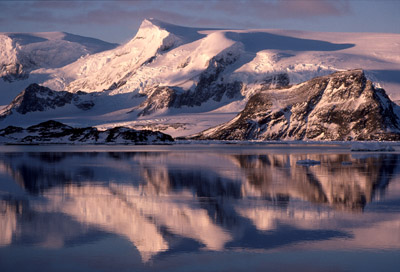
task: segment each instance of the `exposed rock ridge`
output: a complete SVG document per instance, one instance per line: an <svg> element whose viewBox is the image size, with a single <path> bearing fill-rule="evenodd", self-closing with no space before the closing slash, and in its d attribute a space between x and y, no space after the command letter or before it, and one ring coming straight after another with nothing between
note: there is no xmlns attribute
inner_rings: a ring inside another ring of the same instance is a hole
<svg viewBox="0 0 400 272"><path fill-rule="evenodd" d="M159 110L169 108L180 108L184 106L192 107L196 106L200 106L204 103L212 99L213 101L220 102L224 96L228 99L240 98L244 98L244 90L246 87L244 83L236 80L234 81L224 80L223 73L226 68L235 63L241 55L233 50L227 49L211 59L208 63L207 68L199 75L197 85L193 89L185 90L179 87L169 86L156 86L149 90L150 95L139 107L140 111L137 116L142 116L151 114ZM289 83L289 78L287 74L283 73L279 73L268 77L261 83L262 89L274 87L286 87Z"/></svg>
<svg viewBox="0 0 400 272"><path fill-rule="evenodd" d="M46 87L41 86L37 84L31 84L23 91L5 108L0 113L0 120L11 114L15 111L21 114L25 114L29 112L45 111L49 109L54 109L58 107L62 107L68 104L71 104L82 110L89 110L94 106L94 102L92 100L93 94L88 94L84 92L71 93L66 91L54 91Z"/></svg>
<svg viewBox="0 0 400 272"><path fill-rule="evenodd" d="M316 78L289 88L278 90L261 90L251 97L246 105L245 109L229 122L207 130L193 137L197 139L242 140L371 140L400 140L400 130L399 107L389 99L384 90L374 86L372 82L367 80L362 70L350 70L336 73L326 76Z"/></svg>
<svg viewBox="0 0 400 272"><path fill-rule="evenodd" d="M26 128L27 129L11 126L0 130L0 142L6 143L23 144L52 143L88 143L107 144L111 143L122 144L149 144L174 142L173 138L169 135L160 132L147 130L136 130L125 127L117 127L102 131L101 131L94 127L79 128L75 128L53 120L51 120Z"/></svg>

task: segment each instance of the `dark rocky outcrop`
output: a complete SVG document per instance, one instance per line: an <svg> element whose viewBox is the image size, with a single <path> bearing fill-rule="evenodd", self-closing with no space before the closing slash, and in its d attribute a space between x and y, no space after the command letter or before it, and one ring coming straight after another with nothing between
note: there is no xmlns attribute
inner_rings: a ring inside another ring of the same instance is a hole
<svg viewBox="0 0 400 272"><path fill-rule="evenodd" d="M28 72L26 72L23 65L19 63L14 63L10 64L0 64L0 74L4 74L1 78L6 82L10 83L17 80L23 80L28 78L29 76Z"/></svg>
<svg viewBox="0 0 400 272"><path fill-rule="evenodd" d="M93 95L79 91L77 93L73 93L65 91L54 91L46 87L41 86L37 84L31 84L23 91L4 109L0 113L0 119L4 118L15 111L21 114L25 114L30 112L45 111L49 109L53 109L67 105L67 104L71 104L82 110L89 110L94 106L94 102L91 100Z"/></svg>
<svg viewBox="0 0 400 272"><path fill-rule="evenodd" d="M0 130L0 142L6 143L19 144L57 143L86 143L107 144L111 143L130 144L143 144L166 143L173 142L174 140L171 136L163 133L147 130L136 130L124 127L117 127L103 131L101 131L94 127L79 128L75 128L53 120L50 120L39 124L31 126L25 129L23 128L11 126Z"/></svg>
<svg viewBox="0 0 400 272"><path fill-rule="evenodd" d="M289 88L270 90L261 90L249 99L244 110L229 122L207 130L193 137L195 139L242 140L349 140L400 140L400 130L399 107L389 99L384 90L374 86L371 81L367 80L362 70L339 72L326 76L316 78Z"/></svg>
<svg viewBox="0 0 400 272"><path fill-rule="evenodd" d="M179 108L183 106L190 106L188 107L198 106L211 99L219 103L225 94L229 99L239 95L244 85L240 82L225 83L220 78L221 73L226 69L226 67L236 62L238 57L232 53L228 52L229 53L218 55L210 60L207 67L199 76L198 82L195 88L190 90L185 91L179 87L161 86L157 86L148 92L149 96L139 107L141 110L138 115L142 116L150 114L160 109L169 108Z"/></svg>

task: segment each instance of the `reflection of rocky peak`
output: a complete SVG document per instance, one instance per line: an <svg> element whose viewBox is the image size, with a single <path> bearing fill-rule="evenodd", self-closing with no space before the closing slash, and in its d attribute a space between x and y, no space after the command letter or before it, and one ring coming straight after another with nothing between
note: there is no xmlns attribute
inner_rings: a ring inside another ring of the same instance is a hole
<svg viewBox="0 0 400 272"><path fill-rule="evenodd" d="M68 196L68 201L64 201L62 206L55 206L57 211L58 209L81 222L124 236L132 242L136 246L140 253L143 261L148 261L154 254L168 249L168 245L156 225L150 220L144 216L134 203L130 203L126 195L106 186L99 186L87 184L82 186L70 185L63 188L54 189L53 193L48 195L49 200L58 203L60 196ZM140 199L134 198L140 202Z"/></svg>
<svg viewBox="0 0 400 272"><path fill-rule="evenodd" d="M400 121L398 116L399 108L389 99L384 90L376 87L366 78L362 70L351 70L353 71L338 72L327 76L319 77L286 89L261 91L250 98L244 110L229 122L207 130L194 137L198 139L243 140L253 139L266 140L290 139L297 140L309 139L318 140L400 140Z"/></svg>
<svg viewBox="0 0 400 272"><path fill-rule="evenodd" d="M93 242L107 235L106 233L87 226L58 211L54 211L54 207L48 206L49 202L46 205L42 202L37 203L31 199L19 200L11 198L0 200L0 225L2 231L0 233L0 247L11 244L22 245L34 245L47 248L60 248L71 245L83 244L87 242ZM39 205L31 205L34 203Z"/></svg>
<svg viewBox="0 0 400 272"><path fill-rule="evenodd" d="M66 168L64 167L58 167L52 168L54 165L59 163L66 158L68 153L63 153L65 156L59 154L49 153L29 153L29 156L13 156L1 158L0 165L5 165L3 167L7 174L11 175L19 186L31 194L39 194L53 187L62 186L71 182L79 182L93 178L93 170L87 167L81 166L77 168L73 167ZM75 156L71 152L69 156Z"/></svg>
<svg viewBox="0 0 400 272"><path fill-rule="evenodd" d="M284 223L294 225L300 225L305 228L315 228L315 223L325 219L329 219L329 212L325 210L313 210L301 209L294 207L287 207L283 208L264 205L253 205L246 206L248 205L240 205L236 206L236 211L242 216L250 219L257 228L258 229L264 231L270 231L274 230L278 228L280 223Z"/></svg>
<svg viewBox="0 0 400 272"><path fill-rule="evenodd" d="M167 167L159 165L156 169L149 167L143 166L141 170L141 174L143 178L146 182L142 189L146 194L151 195L164 195L171 191L170 183L168 182L169 178L169 171Z"/></svg>
<svg viewBox="0 0 400 272"><path fill-rule="evenodd" d="M273 199L278 199L286 196L289 198L297 198L317 203L325 203L340 209L359 210L363 209L366 203L371 202L376 189L386 186L388 183L388 179L393 173L396 162L399 159L394 155L385 155L378 158L355 159L350 157L350 155L308 155L307 158L319 161L321 161L321 165L306 167L295 164L297 160L304 159L304 155L261 155L257 156L234 156L233 158L238 161L241 168L246 172L247 180L243 185L242 191L245 196L271 197ZM345 166L341 165L343 161L351 161L353 165Z"/></svg>
<svg viewBox="0 0 400 272"><path fill-rule="evenodd" d="M9 202L1 199L0 200L0 246L4 246L10 244L12 241L13 233L16 231L17 225L18 202L14 204L16 205L10 205Z"/></svg>
<svg viewBox="0 0 400 272"><path fill-rule="evenodd" d="M231 239L230 235L224 231L221 227L217 225L214 219L202 205L185 201L191 198L190 192L171 190L168 198L161 197L161 198L154 197L155 195L151 193L152 185L148 183L137 189L131 186L112 186L113 190L118 194L128 196L124 199L134 207L139 210L141 214L150 218L158 225L166 226L171 233L194 239L205 245L206 248L212 250L222 250L226 242Z"/></svg>
<svg viewBox="0 0 400 272"><path fill-rule="evenodd" d="M349 221L336 219L353 217L352 214L339 212L329 207L358 210L371 200L375 190L385 187L395 173L399 155L393 154L370 157L352 157L348 154L308 154L235 155L229 154L188 152L183 154L169 151L162 152L58 153L20 153L0 154L0 174L10 176L28 192L33 192L27 183L40 193L40 199L31 194L24 205L7 200L0 203L0 228L8 231L0 234L0 243L7 245L25 240L34 241L38 246L53 247L63 247L71 241L85 239L94 230L101 234L112 233L127 239L137 248L142 261L146 262L161 252L168 251L175 253L180 242L187 240L196 245L194 250L224 250L228 248L273 248L285 245L297 244L302 241L313 241L334 238L348 238ZM320 160L322 165L308 167L296 165L296 161L305 158ZM363 229L372 222L367 215L358 221ZM338 224L347 231L332 231L331 222ZM393 215L388 212L383 216L392 220ZM342 161L351 161L353 165L342 165ZM220 163L215 167L216 157ZM311 203L328 204L323 206Z"/></svg>
<svg viewBox="0 0 400 272"><path fill-rule="evenodd" d="M246 180L242 186L242 192L245 197L255 196L264 198L267 197L282 204L286 203L291 198L297 198L316 203L327 203L327 198L317 182L315 182L315 178L308 168L298 168L295 163L294 158L289 155L261 155L259 156L234 156L234 159L239 161L240 167L246 172Z"/></svg>
<svg viewBox="0 0 400 272"><path fill-rule="evenodd" d="M165 165L162 168L159 164L158 167L149 167L143 166L142 175L146 182L142 187L143 194L150 195L175 195L176 192L187 193L201 199L200 207L205 210L208 215L214 223L231 228L235 226L237 219L235 213L230 205L222 201L232 198L237 199L241 199L240 183L230 179L219 176L218 173L214 173L210 168L207 173L201 171L197 171L182 169L172 169Z"/></svg>
<svg viewBox="0 0 400 272"><path fill-rule="evenodd" d="M192 159L201 160L200 154L188 155L182 158L169 153L123 153L126 160L134 158L143 181L139 184L143 194L155 196L165 196L179 192L188 192L192 195L205 199L204 206L214 218L220 217L220 221L229 221L230 215L218 215L218 201L214 203L214 199L238 199L252 197L271 199L284 206L293 198L300 199L314 203L327 204L339 209L361 210L367 203L371 202L377 190L381 190L389 183L398 159L397 155L382 155L378 157L354 158L347 154L335 155L303 155L299 154L253 155L223 155L219 159L235 162L231 167L230 175L225 176L210 164L194 169L184 164ZM72 182L77 183L92 179L96 174L92 168L68 163L78 156L80 160L86 161L98 160L107 162L108 167L116 167L115 163L121 165L121 157L114 154L98 157L91 153L29 153L29 157L10 157L6 156L2 158L4 172L11 174L20 185L30 192L36 194L57 186L63 186ZM309 167L297 165L296 161L306 158L321 161L320 165ZM351 161L352 165L341 165L345 161ZM61 166L54 168L53 164ZM181 159L186 160L177 163ZM107 178L102 179L105 183ZM212 201L206 204L208 200Z"/></svg>

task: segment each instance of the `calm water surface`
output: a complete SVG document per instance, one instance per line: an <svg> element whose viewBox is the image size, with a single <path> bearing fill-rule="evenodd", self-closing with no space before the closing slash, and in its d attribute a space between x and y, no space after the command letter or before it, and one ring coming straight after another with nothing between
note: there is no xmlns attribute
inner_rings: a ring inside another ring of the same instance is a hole
<svg viewBox="0 0 400 272"><path fill-rule="evenodd" d="M400 271L400 152L380 153L349 152L346 146L283 145L215 146L147 146L140 147L108 146L0 146L0 271ZM321 165L303 166L295 163L305 159L319 160Z"/></svg>

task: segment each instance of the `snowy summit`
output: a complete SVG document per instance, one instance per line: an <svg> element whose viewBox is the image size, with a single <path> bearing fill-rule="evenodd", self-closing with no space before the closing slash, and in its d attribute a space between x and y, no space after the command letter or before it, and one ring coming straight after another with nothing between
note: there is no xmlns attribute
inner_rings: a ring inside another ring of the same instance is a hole
<svg viewBox="0 0 400 272"><path fill-rule="evenodd" d="M228 122L244 109L253 96L262 92L276 98L285 97L273 104L272 112L281 109L287 124L295 124L289 115L294 116L293 105L299 105L303 102L314 107L322 107L329 104L328 96L324 96L328 104L314 103L312 94L301 88L301 83L318 90L322 89L310 83L314 78L332 75L343 75L342 84L327 86L332 98L337 90L347 95L341 96L348 108L356 110L368 97L353 96L347 89L367 87L358 85L368 82L374 102L384 104L376 106L378 116L371 117L384 122L381 132L398 133L398 117L396 101L400 99L400 56L400 34L307 32L270 29L262 30L232 30L193 28L174 25L153 19L143 21L136 35L127 43L117 47L100 41L64 33L42 34L4 34L0 37L6 40L2 45L8 47L0 57L3 80L0 84L3 108L0 112L0 127L11 125L29 126L52 119L59 120L72 126L95 126L101 129L123 126L132 128L157 130L175 136L189 136ZM351 129L344 133L331 126L312 130L319 135L307 134L308 139L333 139L330 135L340 135L336 139L366 138ZM305 95L297 96L293 102L286 95L292 86L298 86ZM40 60L49 60L58 52L63 52L54 64ZM318 126L319 115L313 115L313 125ZM345 77L346 75L360 77L362 82ZM30 66L24 62L28 57L35 63ZM28 106L22 109L23 101L30 101ZM33 47L52 49L38 51ZM291 138L273 136L268 139ZM67 43L75 50L66 50ZM329 116L324 116L324 121L329 122ZM279 135L280 127L273 130ZM361 71L356 75L349 71ZM388 108L391 112L379 112ZM303 139L294 135L293 139ZM308 127L301 127L306 132Z"/></svg>

